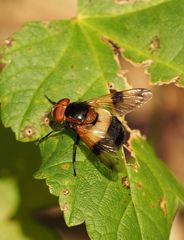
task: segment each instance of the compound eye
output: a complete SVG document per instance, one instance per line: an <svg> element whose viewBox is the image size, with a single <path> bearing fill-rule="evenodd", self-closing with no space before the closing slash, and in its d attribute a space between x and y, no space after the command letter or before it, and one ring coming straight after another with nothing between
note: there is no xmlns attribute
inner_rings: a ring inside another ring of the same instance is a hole
<svg viewBox="0 0 184 240"><path fill-rule="evenodd" d="M61 123L64 119L65 110L68 105L69 105L70 101L71 100L67 98L63 98L65 99L62 99L56 103L52 112L52 114L54 118L57 123Z"/></svg>
<svg viewBox="0 0 184 240"><path fill-rule="evenodd" d="M56 106L53 111L53 116L55 120L57 123L61 123L63 121L64 117L65 108L62 106Z"/></svg>
<svg viewBox="0 0 184 240"><path fill-rule="evenodd" d="M70 99L66 98L62 99L56 104L61 105L67 107L69 105L70 101Z"/></svg>

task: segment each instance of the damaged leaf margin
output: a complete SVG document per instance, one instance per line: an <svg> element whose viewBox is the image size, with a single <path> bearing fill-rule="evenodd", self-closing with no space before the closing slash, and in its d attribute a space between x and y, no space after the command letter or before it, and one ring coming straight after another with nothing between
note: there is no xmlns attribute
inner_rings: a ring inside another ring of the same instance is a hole
<svg viewBox="0 0 184 240"><path fill-rule="evenodd" d="M137 63L142 64L147 63L145 73L149 73L149 82L156 85L167 84L173 82L178 86L183 87L184 83L184 77L182 56L184 51L183 46L183 25L184 19L183 15L184 11L182 0L160 1L136 1L132 4L127 1L127 4L118 5L111 1L105 3L99 2L99 4L103 4L104 12L94 14L97 7L95 4L98 5L97 1L91 1L91 3L85 3L85 1L81 0L81 9L79 9L79 20L84 26L92 29L100 34L107 36L119 45L123 51L124 57L133 63ZM111 11L110 9L107 15L107 4L111 4ZM114 9L117 9L117 13L114 15ZM108 26L114 26L112 28ZM88 4L89 10L87 7Z"/></svg>

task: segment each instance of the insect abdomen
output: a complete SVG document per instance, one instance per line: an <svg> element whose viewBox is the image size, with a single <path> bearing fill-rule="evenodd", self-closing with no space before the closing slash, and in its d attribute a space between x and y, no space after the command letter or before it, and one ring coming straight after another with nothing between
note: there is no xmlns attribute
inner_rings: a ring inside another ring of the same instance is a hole
<svg viewBox="0 0 184 240"><path fill-rule="evenodd" d="M105 137L100 140L92 146L92 151L97 155L99 155L102 151L113 152L114 152L123 144L124 140L124 130L122 124L118 119L116 116L112 116L110 124L106 133Z"/></svg>
<svg viewBox="0 0 184 240"><path fill-rule="evenodd" d="M117 147L119 147L123 144L124 138L124 130L122 124L118 119L116 116L112 116L111 122L109 128L107 132L107 139L108 137L115 143L113 144Z"/></svg>

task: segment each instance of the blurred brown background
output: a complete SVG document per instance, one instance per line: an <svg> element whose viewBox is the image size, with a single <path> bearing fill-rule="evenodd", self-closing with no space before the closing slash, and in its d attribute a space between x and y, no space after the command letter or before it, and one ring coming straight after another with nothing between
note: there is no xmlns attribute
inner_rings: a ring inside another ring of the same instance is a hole
<svg viewBox="0 0 184 240"><path fill-rule="evenodd" d="M131 127L140 129L147 137L154 147L158 155L169 167L179 181L184 185L184 103L184 89L178 88L173 84L157 87L148 85L149 76L145 74L143 66L139 65L134 65L122 58L122 68L127 71L126 76L129 83L134 87L145 87L151 89L154 95L153 100L143 108L129 115L127 119ZM76 12L77 4L76 0L70 0L66 1L62 0L42 0L38 1L34 0L0 0L0 45L14 32L20 29L20 28L26 21L41 20L46 21L52 19L70 18L75 16ZM72 230L66 228L65 224L57 207L54 207L49 210L44 211L39 214L38 218L41 219L57 230L62 239L67 240L71 239L84 240L88 239L84 227L77 227ZM184 220L182 211L180 211L175 219L170 238L170 240L184 240Z"/></svg>

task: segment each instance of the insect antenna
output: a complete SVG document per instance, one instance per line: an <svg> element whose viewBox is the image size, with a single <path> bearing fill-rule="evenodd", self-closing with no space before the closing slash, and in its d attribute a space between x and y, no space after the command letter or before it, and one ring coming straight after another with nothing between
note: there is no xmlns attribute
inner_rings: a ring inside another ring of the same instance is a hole
<svg viewBox="0 0 184 240"><path fill-rule="evenodd" d="M56 105L57 102L53 101L45 94L44 97L45 95L45 97L52 105Z"/></svg>

